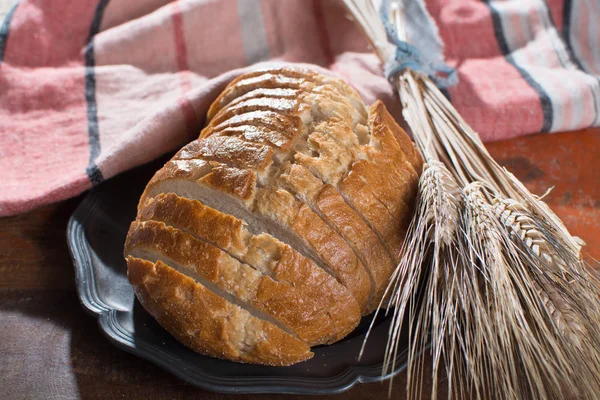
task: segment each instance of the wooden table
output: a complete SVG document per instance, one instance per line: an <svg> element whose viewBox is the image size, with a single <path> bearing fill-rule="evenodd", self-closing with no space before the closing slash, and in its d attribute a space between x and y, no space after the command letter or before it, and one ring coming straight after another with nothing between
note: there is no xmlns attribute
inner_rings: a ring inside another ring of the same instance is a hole
<svg viewBox="0 0 600 400"><path fill-rule="evenodd" d="M102 336L94 318L85 313L79 303L75 291L73 270L65 240L65 231L68 218L81 199L77 198L39 209L24 215L0 219L0 399L112 399L116 398L155 399L202 398L213 399L233 399L242 397L206 393L192 387L145 361L115 348ZM600 258L600 129L589 129L581 132L537 135L510 141L488 144L492 154L512 171L535 193L542 193L550 186L556 187L547 197L548 203L563 219L569 229L587 242L586 252L596 259ZM370 399L387 398L387 384L362 384L337 398ZM403 398L403 375L398 380L397 393L394 398ZM280 397L255 395L243 398L267 399Z"/></svg>

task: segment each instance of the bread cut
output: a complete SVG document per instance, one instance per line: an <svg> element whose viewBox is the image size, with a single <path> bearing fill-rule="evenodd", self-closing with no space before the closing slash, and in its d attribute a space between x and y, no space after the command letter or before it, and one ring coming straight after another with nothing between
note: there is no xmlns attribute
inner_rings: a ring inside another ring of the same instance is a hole
<svg viewBox="0 0 600 400"><path fill-rule="evenodd" d="M217 345L206 332L200 334L194 322L177 313L168 295L158 289L162 282L173 287L169 293L174 295L178 281L199 295L185 304L187 314L204 295L219 299L231 309L242 310L251 316L254 326L263 325L279 335L276 342L259 342L265 346L278 346L286 340L296 340L307 346L336 342L352 331L362 316L370 313L380 302L399 257L405 231L412 216L422 158L408 137L379 101L367 109L355 91L342 81L301 69L281 68L260 70L239 77L226 88L209 109L206 126L198 139L185 146L152 178L139 202L137 219L131 226L126 245L131 280L141 301L163 325L185 344L202 353L243 362L275 364L267 348L243 357L233 352L231 343L223 343L224 352L219 355ZM133 269L144 270L155 286L151 293L137 288L141 281L132 279ZM299 361L310 356L290 341L290 358L278 364ZM204 323L216 325L219 313L204 313ZM182 340L181 329L189 329L191 333ZM283 358L277 347L272 352Z"/></svg>
<svg viewBox="0 0 600 400"><path fill-rule="evenodd" d="M336 308L324 309L315 296L309 296L301 290L297 290L294 286L277 281L246 264L242 263L221 250L178 229L157 221L133 222L129 231L125 249L127 254L155 262L159 260L177 270L193 278L201 284L235 303L242 303L245 308L289 333L293 334L312 346L322 344L332 343L342 338L354 328L355 324L338 327L333 325L337 322L330 313ZM356 306L355 320L358 312Z"/></svg>
<svg viewBox="0 0 600 400"><path fill-rule="evenodd" d="M374 310L379 303L387 286L391 272L394 266L393 261L378 237L355 211L352 207L347 204L341 194L331 184L326 184L311 174L309 170L297 164L288 164L284 169L278 180L279 184L293 193L304 202L310 205L351 247L361 261L367 268L374 286L374 293L367 307L368 314Z"/></svg>
<svg viewBox="0 0 600 400"><path fill-rule="evenodd" d="M168 226L176 228L218 248L240 262L248 265L277 282L286 285L288 290L300 296L301 307L295 311L302 311L304 324L313 326L308 331L314 330L320 339L314 343L322 344L334 342L344 337L356 327L361 311L356 301L350 292L334 278L288 245L277 240L268 234L252 235L241 220L217 211L199 202L180 197L171 193L167 193L148 199L138 214L138 221L159 221ZM311 313L321 317L309 319Z"/></svg>
<svg viewBox="0 0 600 400"><path fill-rule="evenodd" d="M313 356L309 346L304 342L270 323L254 316L246 310L217 295L192 279L174 270L160 261L154 263L134 257L127 257L129 279L141 304L157 321L183 344L203 354L234 361L279 366L289 365L309 359Z"/></svg>
<svg viewBox="0 0 600 400"><path fill-rule="evenodd" d="M300 201L288 191L276 185L259 186L260 177L268 175L264 169L246 169L238 168L236 163L227 166L220 162L208 161L206 156L197 155L214 169L198 179L197 172L183 160L178 160L179 153L174 161L169 164L149 182L144 198L163 192L171 192L183 197L198 200L212 208L218 209L247 222L253 233L268 233L286 243L290 244L302 254L309 258L337 279L351 291L363 311L372 299L373 289L368 272L346 241L340 236L306 204ZM181 152L187 157L193 152L186 147ZM198 155L205 150L194 149ZM261 159L257 164L266 165ZM241 154L246 150L239 150Z"/></svg>

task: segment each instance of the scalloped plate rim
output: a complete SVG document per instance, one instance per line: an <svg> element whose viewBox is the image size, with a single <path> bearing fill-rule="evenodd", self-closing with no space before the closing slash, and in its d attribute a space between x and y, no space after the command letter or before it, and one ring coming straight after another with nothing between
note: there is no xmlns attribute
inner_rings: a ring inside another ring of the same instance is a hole
<svg viewBox="0 0 600 400"><path fill-rule="evenodd" d="M343 393L360 383L371 383L385 381L406 369L406 363L402 362L395 371L384 376L378 375L363 375L369 372L381 371L382 365L360 366L350 366L341 373L330 377L316 378L288 377L247 377L225 378L210 374L194 366L178 367L176 362L167 359L177 360L178 358L145 341L133 342L133 335L119 324L115 316L119 312L132 312L127 310L119 310L104 303L97 295L89 243L85 236L84 228L85 222L96 206L98 199L97 188L93 188L84 198L70 217L67 227L67 243L75 269L75 279L78 298L85 310L97 319L100 329L105 337L116 347L149 361L195 387L217 393L232 394L303 394L322 395ZM276 380L285 384L271 384L262 381L271 381ZM251 381L255 384L247 383L243 381ZM233 384L240 381L242 384Z"/></svg>

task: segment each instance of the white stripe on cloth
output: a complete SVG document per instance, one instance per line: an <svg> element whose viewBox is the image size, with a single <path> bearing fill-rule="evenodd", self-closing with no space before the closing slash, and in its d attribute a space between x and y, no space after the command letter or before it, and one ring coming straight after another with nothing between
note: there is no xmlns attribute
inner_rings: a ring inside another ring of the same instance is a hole
<svg viewBox="0 0 600 400"><path fill-rule="evenodd" d="M543 0L510 0L493 2L494 7L500 16L503 32L514 63L528 73L533 80L543 89L550 99L553 117L551 131L560 131L584 128L597 123L598 117L598 104L600 104L600 88L597 79L579 70L571 58L565 45L551 19L548 8Z"/></svg>
<svg viewBox="0 0 600 400"><path fill-rule="evenodd" d="M596 90L595 94L596 116L593 126L600 126L600 29L598 25L600 22L600 2L597 0L581 0L579 1L568 1L566 6L571 8L569 14L570 20L564 22L570 26L568 33L568 40L573 54L583 69L590 74L595 76L595 82Z"/></svg>
<svg viewBox="0 0 600 400"><path fill-rule="evenodd" d="M260 0L237 0L237 5L244 51L248 65L261 61L270 59L270 50L265 30L264 21Z"/></svg>
<svg viewBox="0 0 600 400"><path fill-rule="evenodd" d="M568 2L571 8L570 19L568 22L570 26L569 37L575 57L579 60L582 66L586 71L595 75L600 75L600 30L598 26L600 22L600 3L596 0L576 0Z"/></svg>

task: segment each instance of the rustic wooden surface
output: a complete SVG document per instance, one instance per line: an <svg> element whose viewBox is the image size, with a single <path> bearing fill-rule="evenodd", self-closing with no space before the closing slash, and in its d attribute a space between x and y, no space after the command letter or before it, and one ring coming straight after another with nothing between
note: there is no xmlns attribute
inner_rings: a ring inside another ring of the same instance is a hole
<svg viewBox="0 0 600 400"><path fill-rule="evenodd" d="M24 215L0 219L0 399L105 399L124 398L181 399L185 398L226 399L246 398L268 399L281 397L264 395L234 396L212 394L195 389L149 363L114 347L102 336L94 318L84 312L75 294L73 270L65 240L65 231L68 218L81 199L77 198L42 208ZM546 198L550 205L563 219L570 230L588 243L586 250L595 260L600 258L600 128L585 131L550 135L537 135L510 141L488 144L492 154L518 176L533 192L542 193L550 186L556 187ZM387 384L362 384L337 398L349 399L384 399L387 395ZM402 399L403 376L399 376L394 398Z"/></svg>

